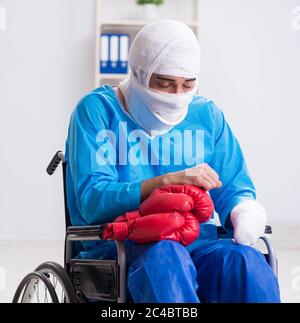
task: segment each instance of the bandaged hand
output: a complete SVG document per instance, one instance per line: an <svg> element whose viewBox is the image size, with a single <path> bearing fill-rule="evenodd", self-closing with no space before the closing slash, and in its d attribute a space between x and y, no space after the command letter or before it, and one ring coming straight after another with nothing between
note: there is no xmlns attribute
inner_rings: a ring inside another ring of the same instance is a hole
<svg viewBox="0 0 300 323"><path fill-rule="evenodd" d="M259 237L263 235L265 230L265 226L267 222L267 215L265 210L261 204L256 201L252 200L245 200L233 208L231 212L230 217L234 230L234 241L239 244L254 246L259 238Z"/></svg>

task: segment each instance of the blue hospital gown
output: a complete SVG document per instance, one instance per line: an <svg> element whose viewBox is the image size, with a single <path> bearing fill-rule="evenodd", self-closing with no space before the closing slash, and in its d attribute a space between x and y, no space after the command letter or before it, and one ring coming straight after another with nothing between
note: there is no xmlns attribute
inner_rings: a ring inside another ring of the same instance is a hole
<svg viewBox="0 0 300 323"><path fill-rule="evenodd" d="M211 101L198 95L194 96L185 119L168 133L155 138L149 138L122 107L118 97L112 86L104 85L83 97L72 114L66 145L67 175L67 200L72 224L77 226L98 224L111 222L124 212L137 209L141 201L141 181L160 175L189 168L204 162L208 164L218 173L223 185L209 192L222 225L227 231L233 230L228 217L231 211L242 199L256 199L255 188L248 171L241 148L224 117L223 112ZM279 302L279 292L277 279L260 253L253 248L234 244L231 240L218 241L214 215L211 220L200 225L200 234L198 239L187 247L173 241L163 241L138 246L127 239L125 245L129 267L127 280L130 293L135 302L226 302L230 301L263 302ZM116 257L116 250L114 241L83 242L78 251L78 258L112 259Z"/></svg>

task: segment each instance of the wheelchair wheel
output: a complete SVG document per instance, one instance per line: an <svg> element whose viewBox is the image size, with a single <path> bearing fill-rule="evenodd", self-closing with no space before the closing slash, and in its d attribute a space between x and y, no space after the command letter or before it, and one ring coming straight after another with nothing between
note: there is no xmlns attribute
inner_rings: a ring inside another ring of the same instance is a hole
<svg viewBox="0 0 300 323"><path fill-rule="evenodd" d="M77 303L78 301L75 291L73 287L70 279L64 268L60 265L54 262L45 262L36 268L35 271L44 274L47 279L51 282L60 303Z"/></svg>
<svg viewBox="0 0 300 323"><path fill-rule="evenodd" d="M13 299L13 303L59 303L55 290L51 283L45 275L39 272L32 272L26 276L21 282L18 287L16 291Z"/></svg>

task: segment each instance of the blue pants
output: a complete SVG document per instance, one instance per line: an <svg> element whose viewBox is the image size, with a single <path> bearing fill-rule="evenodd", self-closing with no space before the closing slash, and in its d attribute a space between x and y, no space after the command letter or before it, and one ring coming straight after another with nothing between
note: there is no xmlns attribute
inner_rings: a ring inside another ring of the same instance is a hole
<svg viewBox="0 0 300 323"><path fill-rule="evenodd" d="M177 242L169 240L164 240L159 242L141 245L133 244L128 256L128 289L134 302L168 303L231 302L280 302L278 282L276 277L262 254L254 248L236 244L231 240L225 240L209 241L196 249L189 253L184 246Z"/></svg>

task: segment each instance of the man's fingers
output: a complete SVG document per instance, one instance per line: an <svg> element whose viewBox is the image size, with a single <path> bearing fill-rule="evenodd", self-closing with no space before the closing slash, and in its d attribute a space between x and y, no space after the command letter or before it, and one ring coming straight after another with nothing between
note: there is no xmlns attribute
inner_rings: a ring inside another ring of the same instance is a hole
<svg viewBox="0 0 300 323"><path fill-rule="evenodd" d="M192 181L196 183L193 185L195 185L199 186L206 190L210 190L214 188L222 187L222 183L219 179L218 175L209 165L204 163L194 167L185 170L185 176L189 177L193 177Z"/></svg>
<svg viewBox="0 0 300 323"><path fill-rule="evenodd" d="M217 187L217 183L213 181L208 177L198 176L195 181L194 185L196 185L202 188L207 191L212 189L216 187Z"/></svg>
<svg viewBox="0 0 300 323"><path fill-rule="evenodd" d="M207 171L214 179L219 180L219 176L216 171L207 164L205 162L204 167Z"/></svg>
<svg viewBox="0 0 300 323"><path fill-rule="evenodd" d="M215 179L216 178L213 178L209 175L211 174L207 174L203 176L203 179L208 182L210 183L211 187L210 189L216 188L221 186L222 185L220 181Z"/></svg>
<svg viewBox="0 0 300 323"><path fill-rule="evenodd" d="M222 186L222 182L219 180L219 176L214 172L208 170L210 169L205 169L205 174L203 174L203 176L206 180L210 180L209 181L214 183L215 185L215 187L220 187ZM210 170L212 170L211 168ZM216 176L214 175L216 174Z"/></svg>
<svg viewBox="0 0 300 323"><path fill-rule="evenodd" d="M212 189L212 184L210 182L203 179L202 178L200 182L199 180L198 186L202 188L206 191L210 191L208 190Z"/></svg>
<svg viewBox="0 0 300 323"><path fill-rule="evenodd" d="M197 173L197 169L199 172L201 168L201 173L209 174L215 181L218 181L219 180L219 176L208 164L204 163L199 165L195 167L194 168Z"/></svg>

